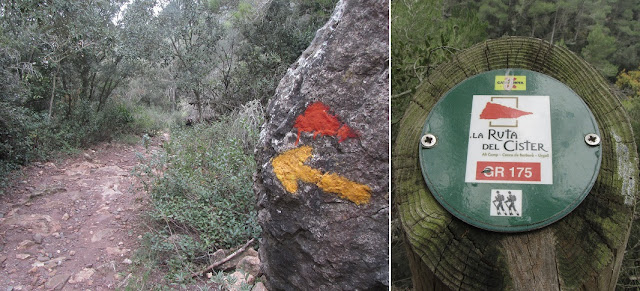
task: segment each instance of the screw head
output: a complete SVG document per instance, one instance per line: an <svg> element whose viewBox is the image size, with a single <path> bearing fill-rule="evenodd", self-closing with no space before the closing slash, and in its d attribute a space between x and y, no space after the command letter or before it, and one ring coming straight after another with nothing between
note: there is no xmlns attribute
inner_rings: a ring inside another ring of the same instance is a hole
<svg viewBox="0 0 640 291"><path fill-rule="evenodd" d="M421 144L423 148L431 148L435 146L437 142L437 137L432 134L425 134L421 139Z"/></svg>
<svg viewBox="0 0 640 291"><path fill-rule="evenodd" d="M591 133L586 135L585 136L585 143L591 146L595 146L599 145L601 141L600 137L596 134Z"/></svg>

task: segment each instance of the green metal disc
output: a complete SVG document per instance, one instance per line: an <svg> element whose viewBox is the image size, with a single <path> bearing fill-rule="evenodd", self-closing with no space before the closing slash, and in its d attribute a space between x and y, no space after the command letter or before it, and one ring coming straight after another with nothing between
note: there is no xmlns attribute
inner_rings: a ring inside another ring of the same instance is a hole
<svg viewBox="0 0 640 291"><path fill-rule="evenodd" d="M492 231L507 232L528 231L546 226L562 218L576 208L588 194L596 180L601 161L600 133L595 118L580 96L568 87L554 78L534 71L519 69L501 69L482 73L469 78L458 84L441 98L429 114L423 128L419 151L421 169L428 188L441 205L456 217L474 226Z"/></svg>

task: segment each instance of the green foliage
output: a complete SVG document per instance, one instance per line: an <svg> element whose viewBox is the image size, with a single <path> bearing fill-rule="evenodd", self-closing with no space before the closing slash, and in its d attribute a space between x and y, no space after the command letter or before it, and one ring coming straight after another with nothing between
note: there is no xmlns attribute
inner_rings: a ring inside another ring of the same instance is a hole
<svg viewBox="0 0 640 291"><path fill-rule="evenodd" d="M49 120L46 113L38 113L26 108L6 102L0 102L0 188L5 184L9 172L17 169L22 165L35 161L42 161L61 153L72 152L76 149L98 142L111 140L122 135L132 134L155 133L170 126L171 119L164 118L165 114L158 114L142 107L129 105L125 103L112 101L106 103L103 110L96 113L97 104L88 102L81 102L66 116Z"/></svg>
<svg viewBox="0 0 640 291"><path fill-rule="evenodd" d="M255 167L255 162L251 151L247 154L246 143L253 149L258 137L258 127L262 122L262 112L258 101L247 105L242 111L211 124L198 124L191 128L173 128L171 135L171 139L163 145L165 151L144 162L144 166L138 169L138 174L145 182L145 187L150 193L153 210L148 213L149 217L157 223L158 231L147 234L148 248L169 271L171 277L183 270L192 269L195 265L208 263L207 253L214 249L229 248L242 244L252 237L257 237L260 232L254 209L254 196L252 188L252 177Z"/></svg>
<svg viewBox="0 0 640 291"><path fill-rule="evenodd" d="M623 94L630 98L640 98L640 67L638 70L634 70L630 71L623 70L618 76L615 85L622 90Z"/></svg>
<svg viewBox="0 0 640 291"><path fill-rule="evenodd" d="M235 23L247 43L238 48L239 63L235 71L236 78L242 81L235 94L241 104L250 100L259 99L262 104L266 104L269 98L274 95L276 87L289 66L297 59L305 48L310 44L316 32L329 18L337 1L333 0L312 1L308 0L273 0L268 5L263 17Z"/></svg>
<svg viewBox="0 0 640 291"><path fill-rule="evenodd" d="M253 12L253 8L251 4L243 1L241 1L238 5L236 9L233 13L233 17L238 21L242 21L247 19Z"/></svg>
<svg viewBox="0 0 640 291"><path fill-rule="evenodd" d="M396 127L402 116L415 89L428 75L430 70L442 62L448 60L452 54L486 38L487 23L479 19L473 9L464 6L450 7L446 0L413 1L404 0L391 2L392 21L391 26L391 55L392 63L391 74L392 102L392 143L395 139Z"/></svg>
<svg viewBox="0 0 640 291"><path fill-rule="evenodd" d="M616 76L618 72L618 68L609 61L609 57L616 51L616 41L615 37L611 36L609 29L601 25L596 25L588 35L587 40L588 45L583 48L581 52L585 60L595 67L606 77L612 77Z"/></svg>

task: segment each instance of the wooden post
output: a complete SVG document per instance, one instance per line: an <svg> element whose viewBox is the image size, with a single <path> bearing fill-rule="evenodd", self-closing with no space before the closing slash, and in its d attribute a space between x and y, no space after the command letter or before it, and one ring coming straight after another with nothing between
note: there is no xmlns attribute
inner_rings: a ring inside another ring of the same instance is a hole
<svg viewBox="0 0 640 291"><path fill-rule="evenodd" d="M607 81L592 67L568 50L538 39L517 37L508 37L481 43L455 55L451 61L438 67L418 89L400 124L392 159L392 173L395 205L405 234L415 290L575 290L614 290L618 276L634 214L638 174L638 158L631 128L626 114L619 101L611 92ZM421 173L417 149L422 128L429 112L441 96L463 80L482 72L507 68L519 68L546 74L566 84L582 98L596 117L602 137L602 163L596 182L586 199L572 212L557 222L538 230L514 234L486 231L469 225L454 217L437 202L428 190Z"/></svg>

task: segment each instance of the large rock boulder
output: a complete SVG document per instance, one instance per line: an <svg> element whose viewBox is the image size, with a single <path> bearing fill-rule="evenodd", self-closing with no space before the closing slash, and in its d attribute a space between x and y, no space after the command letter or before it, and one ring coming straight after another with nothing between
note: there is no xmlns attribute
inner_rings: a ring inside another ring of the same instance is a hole
<svg viewBox="0 0 640 291"><path fill-rule="evenodd" d="M258 169L254 184L259 210L258 220L263 230L260 249L263 270L270 290L326 290L387 289L388 284L389 155L388 126L389 119L388 102L388 1L339 1L331 18L317 33L314 40L281 81L267 109L267 117L256 152Z"/></svg>

